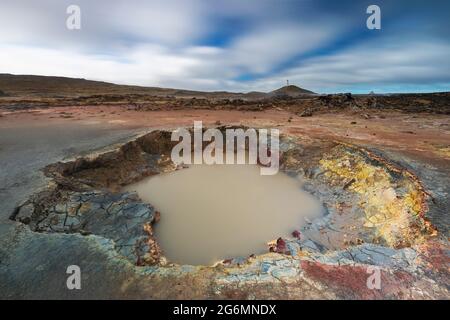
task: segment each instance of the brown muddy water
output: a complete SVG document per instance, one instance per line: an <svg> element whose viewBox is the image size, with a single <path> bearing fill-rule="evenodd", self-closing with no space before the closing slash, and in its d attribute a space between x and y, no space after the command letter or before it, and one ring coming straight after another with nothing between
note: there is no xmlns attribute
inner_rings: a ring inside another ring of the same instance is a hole
<svg viewBox="0 0 450 320"><path fill-rule="evenodd" d="M151 204L161 213L161 219L154 227L155 235L166 257L172 262L181 264L208 265L223 259L267 252L267 242L282 236L289 237L292 232L306 223L305 218L310 220L322 214L322 206L317 200L301 188L301 181L280 172L271 176L260 175L259 165L196 165L170 173L150 177L125 187L125 191L136 191L142 200Z"/></svg>

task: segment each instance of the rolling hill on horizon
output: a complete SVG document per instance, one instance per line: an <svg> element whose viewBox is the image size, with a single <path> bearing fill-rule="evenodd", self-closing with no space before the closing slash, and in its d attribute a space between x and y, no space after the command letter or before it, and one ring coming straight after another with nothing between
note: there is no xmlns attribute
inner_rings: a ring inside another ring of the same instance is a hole
<svg viewBox="0 0 450 320"><path fill-rule="evenodd" d="M242 98L257 99L275 96L289 96L293 97L304 94L313 94L313 92L293 85L283 87L267 93L263 92L253 91L247 93L241 92L215 91L199 91L173 88L147 87L131 85L122 85L101 81L89 80L82 78L75 78L55 76L25 75L19 75L0 73L0 92L7 96L57 97L90 95L101 94L134 94L164 96L187 97L224 98Z"/></svg>
<svg viewBox="0 0 450 320"><path fill-rule="evenodd" d="M301 95L310 94L315 94L315 93L309 90L299 87L295 85L287 85L275 90L270 92L271 93L268 94L277 96L280 95L294 97Z"/></svg>

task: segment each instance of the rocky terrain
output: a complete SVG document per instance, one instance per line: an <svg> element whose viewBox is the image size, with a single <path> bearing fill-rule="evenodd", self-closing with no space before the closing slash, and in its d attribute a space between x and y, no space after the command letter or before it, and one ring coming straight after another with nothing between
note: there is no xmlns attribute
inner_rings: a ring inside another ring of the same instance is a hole
<svg viewBox="0 0 450 320"><path fill-rule="evenodd" d="M336 94L316 94L311 91L292 85L283 87L267 93L259 92L240 93L224 92L203 92L186 90L117 85L109 83L78 79L55 77L25 76L17 76L5 74L0 74L0 103L0 108L10 110L71 106L125 106L131 110L147 111L156 110L194 109L260 111L273 108L287 110L302 116L309 116L315 113L348 111L381 110L395 110L418 113L422 112L446 114L450 114L450 108L448 104L450 93L410 94L398 94L380 95L376 94L360 95L354 95L350 93Z"/></svg>
<svg viewBox="0 0 450 320"><path fill-rule="evenodd" d="M157 89L119 86L72 79L65 90L61 89L61 79L54 79L49 83L39 78L39 86L23 84L31 78L20 77L15 84L5 76L0 76L0 88L6 95L0 98L0 157L2 185L0 191L0 298L144 298L345 299L449 299L449 240L450 106L450 93L394 95L356 95L346 94L318 95L293 88L285 88L277 93L203 93ZM150 175L182 169L170 161L170 130L180 126L191 128L194 120L202 120L206 126L224 129L228 126L265 128L276 127L281 130L281 168L286 174L303 176L304 188L322 202L327 209L326 215L309 222L302 230L294 230L291 237L278 238L269 244L266 254L231 257L212 266L194 266L174 264L164 257L164 252L153 235L152 226L165 216L133 193L121 192L121 187ZM82 271L83 290L68 291L65 285L67 265L78 264ZM375 267L381 273L381 289L368 288L366 281Z"/></svg>

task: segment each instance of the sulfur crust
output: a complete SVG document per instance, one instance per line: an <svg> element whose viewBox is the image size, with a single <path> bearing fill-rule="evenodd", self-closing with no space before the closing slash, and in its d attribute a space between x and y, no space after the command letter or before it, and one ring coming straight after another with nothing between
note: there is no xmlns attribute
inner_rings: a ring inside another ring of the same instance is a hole
<svg viewBox="0 0 450 320"><path fill-rule="evenodd" d="M429 223L423 217L423 210L425 206L425 199L426 195L410 174L401 173L399 177L394 178L388 169L383 166L378 166L357 150L352 152L342 145L336 147L326 156L320 160L320 164L325 173L326 178L334 185L347 185L348 190L357 193L360 198L359 206L363 209L365 216L364 226L368 228L375 228L377 236L385 241L387 245L394 247L403 247L422 242L428 236L434 233Z"/></svg>

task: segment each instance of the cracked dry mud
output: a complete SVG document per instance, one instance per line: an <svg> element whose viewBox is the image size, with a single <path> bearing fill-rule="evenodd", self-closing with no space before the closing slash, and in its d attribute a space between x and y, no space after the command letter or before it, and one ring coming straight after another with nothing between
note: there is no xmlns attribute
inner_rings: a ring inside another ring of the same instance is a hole
<svg viewBox="0 0 450 320"><path fill-rule="evenodd" d="M301 175L305 181L304 188L323 203L327 211L325 215L310 222L300 230L300 237L284 238L274 242L267 254L231 258L210 266L177 265L167 260L152 233L152 226L165 212L158 213L150 204L143 203L135 193L120 192L121 187L150 175L179 170L170 160L170 152L174 142L170 142L170 131L154 130L107 152L49 165L43 170L50 179L49 186L33 195L15 210L10 218L21 223L12 240L4 243L29 257L14 255L5 246L0 252L3 272L21 260L45 266L45 253L51 252L55 255L69 253L82 269L90 289L84 293L64 293L59 297L184 298L274 298L305 299L320 298L449 299L449 271L448 218L442 215L439 190L429 190L413 170L404 165L401 160L393 159L375 149L370 150L351 144L332 140L286 134L281 137L281 170L292 176ZM381 291L367 288L368 269L371 265L381 268ZM100 268L102 276L89 279L90 271ZM14 278L4 279L3 286L18 285ZM43 280L36 277L35 284L39 286ZM104 283L108 278L114 278L116 282ZM57 275L53 281L63 281Z"/></svg>

